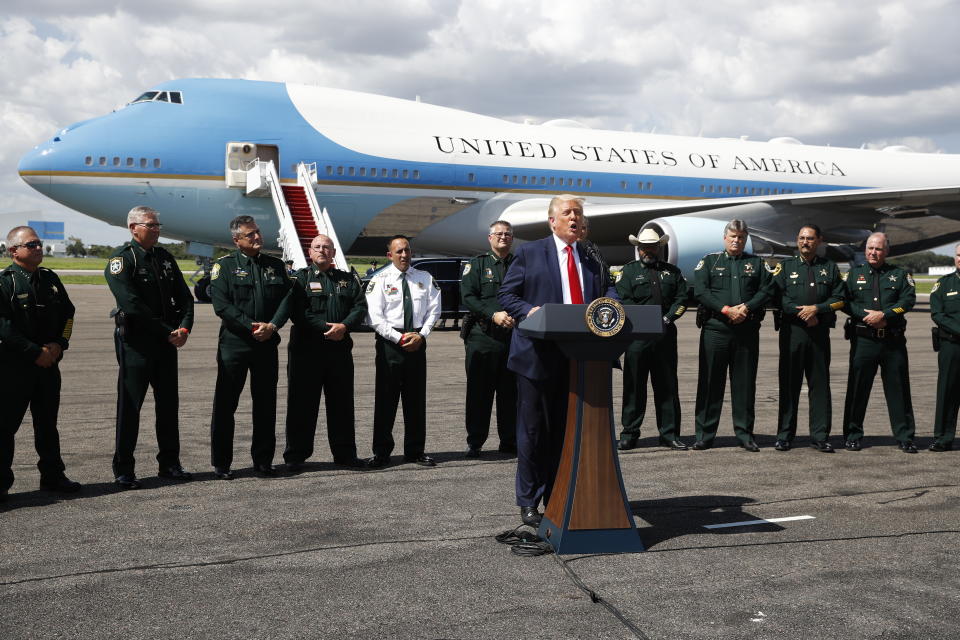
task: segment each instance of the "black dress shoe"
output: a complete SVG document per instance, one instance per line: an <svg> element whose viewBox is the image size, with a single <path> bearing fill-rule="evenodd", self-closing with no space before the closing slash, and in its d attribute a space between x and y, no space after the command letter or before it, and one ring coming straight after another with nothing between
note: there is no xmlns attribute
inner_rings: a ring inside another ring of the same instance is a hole
<svg viewBox="0 0 960 640"><path fill-rule="evenodd" d="M188 481L192 480L192 474L184 470L180 465L160 469L158 473L159 477L179 480L184 481Z"/></svg>
<svg viewBox="0 0 960 640"><path fill-rule="evenodd" d="M375 455L366 461L366 467L369 468L374 469L386 467L390 462L390 456Z"/></svg>
<svg viewBox="0 0 960 640"><path fill-rule="evenodd" d="M911 440L906 441L898 442L898 446L900 450L906 453L916 453L919 451Z"/></svg>
<svg viewBox="0 0 960 640"><path fill-rule="evenodd" d="M498 451L502 453L509 454L517 454L517 448L515 444L505 444L501 443L498 447Z"/></svg>
<svg viewBox="0 0 960 640"><path fill-rule="evenodd" d="M631 436L625 436L620 438L618 445L618 450L629 450L634 449L637 445L638 438Z"/></svg>
<svg viewBox="0 0 960 640"><path fill-rule="evenodd" d="M302 473L304 469L302 462L289 462L285 464L284 469L285 473L292 475L296 475Z"/></svg>
<svg viewBox="0 0 960 640"><path fill-rule="evenodd" d="M945 444L937 442L933 442L928 448L929 451L934 452L943 452L948 451L952 449L952 444Z"/></svg>
<svg viewBox="0 0 960 640"><path fill-rule="evenodd" d="M139 489L141 486L134 474L124 474L115 478L115 482L120 490L132 490Z"/></svg>
<svg viewBox="0 0 960 640"><path fill-rule="evenodd" d="M810 447L815 449L821 452L828 453L833 453L834 449L830 443L826 441L810 441Z"/></svg>
<svg viewBox="0 0 960 640"><path fill-rule="evenodd" d="M412 462L421 466L430 467L436 466L436 463L433 458L425 454L422 454L418 456L405 456L404 458L405 462Z"/></svg>
<svg viewBox="0 0 960 640"><path fill-rule="evenodd" d="M776 440L774 447L777 451L789 451L792 446L790 442L785 440Z"/></svg>
<svg viewBox="0 0 960 640"><path fill-rule="evenodd" d="M661 446L675 450L682 451L688 450L688 446L679 439L673 440L659 440Z"/></svg>
<svg viewBox="0 0 960 640"><path fill-rule="evenodd" d="M535 506L525 506L520 508L522 523L533 528L538 528L542 519L542 515L540 514Z"/></svg>
<svg viewBox="0 0 960 640"><path fill-rule="evenodd" d="M355 468L363 467L366 465L365 461L358 458L355 456L351 458L334 458L334 464L340 466Z"/></svg>
<svg viewBox="0 0 960 640"><path fill-rule="evenodd" d="M696 440L693 444L691 448L699 451L706 450L710 449L712 445L700 440Z"/></svg>
<svg viewBox="0 0 960 640"><path fill-rule="evenodd" d="M481 449L473 447L468 447L464 455L465 458L470 458L475 459L481 457Z"/></svg>
<svg viewBox="0 0 960 640"><path fill-rule="evenodd" d="M218 479L227 480L231 480L235 477L231 469L226 467L215 467L214 470L215 475Z"/></svg>
<svg viewBox="0 0 960 640"><path fill-rule="evenodd" d="M861 445L859 440L846 440L844 447L849 451L861 451Z"/></svg>
<svg viewBox="0 0 960 640"><path fill-rule="evenodd" d="M48 491L52 491L62 493L75 493L81 490L81 483L69 480L65 475L52 478L41 478L40 483L40 488Z"/></svg>
<svg viewBox="0 0 960 640"><path fill-rule="evenodd" d="M272 464L254 464L253 468L256 475L260 477L276 477L277 473Z"/></svg>
<svg viewBox="0 0 960 640"><path fill-rule="evenodd" d="M4 490L0 490L0 503L5 502L6 502L9 494L9 491L6 489L2 489Z"/></svg>
<svg viewBox="0 0 960 640"><path fill-rule="evenodd" d="M760 450L759 446L757 445L755 441L751 440L749 441L740 443L740 446L744 449L749 452L759 452Z"/></svg>

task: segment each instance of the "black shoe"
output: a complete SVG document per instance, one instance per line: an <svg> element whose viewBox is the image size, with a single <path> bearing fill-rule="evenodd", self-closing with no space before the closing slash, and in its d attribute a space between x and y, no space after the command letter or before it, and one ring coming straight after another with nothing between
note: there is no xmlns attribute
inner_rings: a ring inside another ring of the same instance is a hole
<svg viewBox="0 0 960 640"><path fill-rule="evenodd" d="M751 440L749 441L740 443L740 446L744 449L749 452L759 452L760 450L759 446L757 445L755 441Z"/></svg>
<svg viewBox="0 0 960 640"><path fill-rule="evenodd" d="M517 454L517 448L515 444L505 444L501 443L498 447L498 451L502 453L509 454Z"/></svg>
<svg viewBox="0 0 960 640"><path fill-rule="evenodd" d="M115 482L120 490L135 490L140 488L141 486L134 474L124 474L115 478Z"/></svg>
<svg viewBox="0 0 960 640"><path fill-rule="evenodd" d="M216 478L224 480L231 480L235 477L231 469L227 467L215 467L214 471Z"/></svg>
<svg viewBox="0 0 960 640"><path fill-rule="evenodd" d="M436 463L433 458L425 454L422 454L418 456L404 456L404 462L412 462L421 466L430 467L436 466Z"/></svg>
<svg viewBox="0 0 960 640"><path fill-rule="evenodd" d="M303 472L304 468L302 462L287 462L284 467L285 473L291 475L297 475Z"/></svg>
<svg viewBox="0 0 960 640"><path fill-rule="evenodd" d="M776 440L774 447L777 451L789 451L792 447L791 442L784 440Z"/></svg>
<svg viewBox="0 0 960 640"><path fill-rule="evenodd" d="M192 474L186 471L180 465L161 468L158 473L159 477L179 480L184 481L188 481L192 480Z"/></svg>
<svg viewBox="0 0 960 640"><path fill-rule="evenodd" d="M630 450L636 447L637 445L638 438L631 436L624 436L619 439L618 448L620 450Z"/></svg>
<svg viewBox="0 0 960 640"><path fill-rule="evenodd" d="M815 449L821 452L828 453L833 453L834 449L830 443L826 441L810 441L810 447Z"/></svg>
<svg viewBox="0 0 960 640"><path fill-rule="evenodd" d="M9 491L6 489L2 489L4 490L0 490L0 503L6 502L9 494Z"/></svg>
<svg viewBox="0 0 960 640"><path fill-rule="evenodd" d="M945 444L937 442L933 442L928 448L929 451L934 452L943 452L952 450L952 444Z"/></svg>
<svg viewBox="0 0 960 640"><path fill-rule="evenodd" d="M700 440L696 440L693 444L691 448L699 451L711 449L712 445Z"/></svg>
<svg viewBox="0 0 960 640"><path fill-rule="evenodd" d="M334 458L334 464L339 466L355 468L363 467L366 465L365 461L358 458L355 456L351 458Z"/></svg>
<svg viewBox="0 0 960 640"><path fill-rule="evenodd" d="M916 453L919 451L911 440L906 441L898 442L898 446L900 450L906 453Z"/></svg>
<svg viewBox="0 0 960 640"><path fill-rule="evenodd" d="M69 480L64 474L54 478L41 478L40 483L40 488L48 491L52 491L62 493L75 493L81 490L81 483Z"/></svg>
<svg viewBox="0 0 960 640"><path fill-rule="evenodd" d="M861 445L859 440L846 440L844 447L849 451L861 451Z"/></svg>
<svg viewBox="0 0 960 640"><path fill-rule="evenodd" d="M522 523L533 528L538 528L542 519L542 515L540 514L535 506L525 506L520 508Z"/></svg>
<svg viewBox="0 0 960 640"><path fill-rule="evenodd" d="M256 476L263 477L276 477L277 473L272 464L254 464L253 468Z"/></svg>
<svg viewBox="0 0 960 640"><path fill-rule="evenodd" d="M668 448L679 451L686 451L689 447L679 439L671 440L662 440L662 438L659 442L660 446Z"/></svg>
<svg viewBox="0 0 960 640"><path fill-rule="evenodd" d="M476 447L468 447L464 455L465 458L470 458L475 459L481 457L481 449Z"/></svg>
<svg viewBox="0 0 960 640"><path fill-rule="evenodd" d="M374 455L374 456L366 460L366 467L373 469L381 468L385 467L389 465L391 460L389 456Z"/></svg>

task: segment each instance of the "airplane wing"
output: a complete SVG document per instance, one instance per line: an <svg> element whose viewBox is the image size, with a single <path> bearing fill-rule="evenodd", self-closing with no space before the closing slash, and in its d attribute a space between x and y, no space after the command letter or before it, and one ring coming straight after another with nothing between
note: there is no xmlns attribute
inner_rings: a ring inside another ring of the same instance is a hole
<svg viewBox="0 0 960 640"><path fill-rule="evenodd" d="M767 255L791 255L799 226L804 223L817 224L822 229L825 242L833 246L835 258L848 257L873 231L884 230L890 239L893 256L935 247L960 239L960 185L934 188L866 189L757 196L671 200L637 199L624 203L609 204L585 202L585 213L589 221L591 240L604 247L624 247L628 234L635 233L644 225L660 219L687 218L708 221L727 221L734 218L744 219L750 227L755 252ZM544 214L548 200L539 198L519 202L508 208L502 217L513 223L518 239L541 237L544 231Z"/></svg>

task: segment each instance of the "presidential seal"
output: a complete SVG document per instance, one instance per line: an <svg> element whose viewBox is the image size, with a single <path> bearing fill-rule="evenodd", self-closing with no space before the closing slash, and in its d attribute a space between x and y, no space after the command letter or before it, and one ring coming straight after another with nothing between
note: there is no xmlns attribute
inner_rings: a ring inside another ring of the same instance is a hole
<svg viewBox="0 0 960 640"><path fill-rule="evenodd" d="M626 315L623 305L615 299L608 297L602 297L594 300L586 309L585 318L587 326L593 334L603 337L609 337L617 335L624 326Z"/></svg>

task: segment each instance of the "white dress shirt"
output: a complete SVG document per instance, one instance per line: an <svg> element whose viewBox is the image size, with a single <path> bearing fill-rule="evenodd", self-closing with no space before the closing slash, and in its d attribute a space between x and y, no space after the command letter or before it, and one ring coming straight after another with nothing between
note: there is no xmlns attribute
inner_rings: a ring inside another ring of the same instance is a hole
<svg viewBox="0 0 960 640"><path fill-rule="evenodd" d="M403 334L404 319L401 271L392 263L369 282L366 291L368 310L367 325L373 328L380 336L398 344ZM426 339L439 317L441 309L440 298L440 289L428 272L418 270L411 266L406 271L413 309L413 327Z"/></svg>
<svg viewBox="0 0 960 640"><path fill-rule="evenodd" d="M563 302L568 305L572 302L570 285L568 275L568 255L566 251L567 244L554 234L552 236L556 244L558 255L558 259L561 275L561 280L563 296ZM581 297L583 294L583 271L577 249L577 243L575 242L570 245L580 281Z"/></svg>

